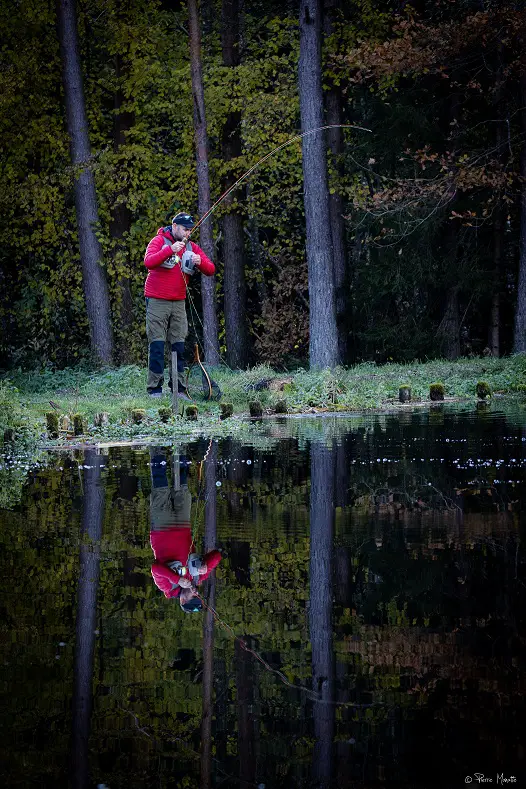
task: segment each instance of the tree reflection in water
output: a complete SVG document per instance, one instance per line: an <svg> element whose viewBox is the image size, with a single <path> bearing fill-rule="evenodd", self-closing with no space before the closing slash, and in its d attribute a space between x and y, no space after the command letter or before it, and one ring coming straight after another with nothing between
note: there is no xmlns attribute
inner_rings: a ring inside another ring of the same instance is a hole
<svg viewBox="0 0 526 789"><path fill-rule="evenodd" d="M105 491L101 479L101 465L105 465L106 459L95 450L87 450L84 455L82 524L79 557L80 570L78 579L74 673L73 713L71 751L71 783L75 789L86 789L90 786L88 757L89 753L88 749L93 697L93 672L95 647L97 632L97 600L99 587L101 542L105 507Z"/></svg>
<svg viewBox="0 0 526 789"><path fill-rule="evenodd" d="M70 781L76 788L104 784L112 789L158 786L175 789L197 786L340 787L388 785L423 786L428 775L444 786L462 783L466 774L507 770L520 776L524 739L525 557L523 547L525 494L524 420L433 411L336 424L338 445L322 420L310 423L308 439L282 436L270 451L229 442L213 444L199 481L198 469L208 442L189 444L184 450L189 460L188 487L198 519L198 551L219 544L226 550L216 575L202 585L204 596L231 631L208 613L186 615L156 587L151 576L150 515L151 470L149 452L141 447L109 450L108 463L90 449L84 455L55 455L28 480L16 512L0 512L0 574L3 627L4 718L1 778L4 786L63 785L70 732ZM74 688L72 718L68 688Z"/></svg>

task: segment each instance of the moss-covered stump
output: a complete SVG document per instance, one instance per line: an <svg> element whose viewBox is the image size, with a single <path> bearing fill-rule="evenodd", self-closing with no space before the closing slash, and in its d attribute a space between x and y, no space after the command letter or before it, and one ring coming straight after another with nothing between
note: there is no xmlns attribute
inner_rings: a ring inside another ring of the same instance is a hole
<svg viewBox="0 0 526 789"><path fill-rule="evenodd" d="M399 386L399 402L403 403L411 401L412 393L411 386L407 384Z"/></svg>
<svg viewBox="0 0 526 789"><path fill-rule="evenodd" d="M49 438L58 438L59 429L59 425L58 414L55 412L49 412L45 414L46 420L46 427L47 433Z"/></svg>
<svg viewBox="0 0 526 789"><path fill-rule="evenodd" d="M440 382L435 382L430 385L429 390L429 396L431 400L435 402L444 400L445 390L445 386Z"/></svg>
<svg viewBox="0 0 526 789"><path fill-rule="evenodd" d="M142 423L146 417L146 413L144 409L133 409L131 412L131 418L133 423L138 425Z"/></svg>
<svg viewBox="0 0 526 789"><path fill-rule="evenodd" d="M106 412L99 412L94 415L94 423L96 427L103 427L109 424L109 414Z"/></svg>
<svg viewBox="0 0 526 789"><path fill-rule="evenodd" d="M73 431L75 436L83 435L86 431L86 421L83 415L78 413L73 415Z"/></svg>
<svg viewBox="0 0 526 789"><path fill-rule="evenodd" d="M281 399L276 402L275 407L275 413L278 414L287 414L288 410L286 400L282 399Z"/></svg>
<svg viewBox="0 0 526 789"><path fill-rule="evenodd" d="M221 411L220 413L220 417L222 420L231 417L233 414L233 404L231 403L221 403L220 406Z"/></svg>
<svg viewBox="0 0 526 789"><path fill-rule="evenodd" d="M158 411L159 417L161 422L165 423L169 422L172 415L172 410L170 409L172 408L162 407L158 409Z"/></svg>
<svg viewBox="0 0 526 789"><path fill-rule="evenodd" d="M14 428L8 428L4 430L3 439L3 443L5 444L9 444L14 442L15 436L15 432Z"/></svg>
<svg viewBox="0 0 526 789"><path fill-rule="evenodd" d="M491 388L487 382L483 381L478 381L476 385L476 393L477 397L481 400L485 400L486 398L491 396Z"/></svg>
<svg viewBox="0 0 526 789"><path fill-rule="evenodd" d="M249 410L250 416L258 418L262 416L263 411L261 403L255 400L249 402Z"/></svg>
<svg viewBox="0 0 526 789"><path fill-rule="evenodd" d="M191 405L186 407L185 416L186 414L186 419L190 421L197 421L198 415L198 410L197 406L193 405Z"/></svg>

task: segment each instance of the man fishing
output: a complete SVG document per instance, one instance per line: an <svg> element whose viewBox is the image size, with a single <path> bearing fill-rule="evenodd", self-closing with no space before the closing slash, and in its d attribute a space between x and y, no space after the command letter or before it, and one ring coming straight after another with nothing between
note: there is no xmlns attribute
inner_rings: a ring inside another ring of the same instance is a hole
<svg viewBox="0 0 526 789"><path fill-rule="evenodd" d="M171 226L159 228L156 235L148 244L143 262L148 270L144 292L146 299L146 330L149 345L147 391L151 397L161 397L164 378L164 350L166 341L170 342L171 350L177 352L178 393L184 399L188 399L184 379L184 344L188 331L185 301L187 284L195 269L207 276L215 274L215 266L198 245L188 239L195 224L193 217L182 211L173 217ZM173 386L170 368L169 389Z"/></svg>
<svg viewBox="0 0 526 789"><path fill-rule="evenodd" d="M175 453L173 485L169 485L167 471L168 467L166 455L158 446L150 449L150 457L152 489L150 496L150 513L151 523L150 540L155 558L151 570L154 581L166 598L177 598L183 611L187 613L202 611L202 603L197 588L210 574L221 561L222 556L220 550L213 550L202 556L197 553L194 545L190 520L191 512L191 496L187 482L188 465L185 458Z"/></svg>

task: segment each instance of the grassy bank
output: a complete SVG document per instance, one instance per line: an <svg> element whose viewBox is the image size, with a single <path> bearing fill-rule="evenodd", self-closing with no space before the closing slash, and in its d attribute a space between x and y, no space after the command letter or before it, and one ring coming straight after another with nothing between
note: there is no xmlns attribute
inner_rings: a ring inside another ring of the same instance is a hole
<svg viewBox="0 0 526 789"><path fill-rule="evenodd" d="M455 361L435 360L422 363L376 365L367 363L331 371L308 371L300 369L289 374L273 372L269 367L259 366L248 371L233 372L225 368L213 370L213 376L223 392L222 401L233 404L234 419L220 420L220 403L197 400L199 414L197 422L171 418L166 424L159 419L159 408L171 406L168 394L157 400L147 397L145 389L146 371L136 366L128 366L103 372L74 369L53 372L49 370L26 372L19 370L6 375L0 383L0 438L10 425L18 436L46 435L46 412L54 411L59 415L81 414L86 424L85 435L100 441L144 435L171 435L175 433L221 435L253 430L252 424L238 417L248 415L250 401L259 400L265 414L273 413L278 400L285 400L288 413L316 413L326 411L354 411L403 407L398 401L399 388L404 385L411 386L411 403L429 402L429 385L440 381L445 387L445 399L476 400L477 382L486 381L493 396L519 394L523 396L526 389L526 356L520 355L502 359L486 358L464 359ZM134 425L132 411L142 409L146 412L142 423ZM95 427L96 417L102 413L108 414L103 426ZM60 442L72 434L70 430L61 432Z"/></svg>

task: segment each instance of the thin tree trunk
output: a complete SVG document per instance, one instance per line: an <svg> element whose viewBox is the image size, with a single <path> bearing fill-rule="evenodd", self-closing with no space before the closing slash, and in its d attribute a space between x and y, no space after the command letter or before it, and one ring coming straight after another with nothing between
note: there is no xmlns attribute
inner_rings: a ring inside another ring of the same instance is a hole
<svg viewBox="0 0 526 789"><path fill-rule="evenodd" d="M233 193L223 200L224 208L227 212L222 221L223 229L223 258L224 270L223 277L226 342L228 364L234 368L243 368L247 366L249 353L246 305L246 288L244 262L243 217L232 207L234 199ZM222 0L222 25L221 34L223 66L234 68L239 64L239 0ZM223 160L227 162L241 155L242 148L240 131L241 113L237 111L228 113L223 130L222 148ZM235 182L235 176L229 174L223 183L223 191Z"/></svg>
<svg viewBox="0 0 526 789"><path fill-rule="evenodd" d="M197 0L188 0L190 44L191 74L193 98L193 107L198 189L198 212L202 217L211 206L208 158L208 141L205 108L201 58L201 38L197 4ZM201 281L201 289L203 313L204 349L205 360L209 365L218 366L220 361L215 291L216 285L215 277L202 276ZM212 221L210 217L200 227L200 245L205 253L211 260L215 258L212 229Z"/></svg>
<svg viewBox="0 0 526 789"><path fill-rule="evenodd" d="M335 721L334 696L334 660L332 638L332 624L334 509L334 451L321 444L311 443L310 555L310 586L309 625L312 650L312 685L314 692L319 694L321 700L313 703L314 731L316 739L313 754L312 777L315 787L330 787L333 767L333 745Z"/></svg>
<svg viewBox="0 0 526 789"><path fill-rule="evenodd" d="M302 160L304 184L304 203L305 207L309 296L310 337L309 344L311 366L334 368L339 362L336 319L328 186L327 181L326 147L321 131L302 138ZM300 50L298 74L301 122L301 131L305 132L323 126L323 101L321 77L321 0L300 0Z"/></svg>
<svg viewBox="0 0 526 789"><path fill-rule="evenodd" d="M58 29L61 52L68 133L70 137L71 160L76 172L75 189L75 201L83 279L83 286L90 332L92 350L101 363L111 365L113 354L113 342L108 288L102 261L102 251L95 232L98 221L98 208L93 174L89 167L91 156L79 54L75 0L57 0Z"/></svg>
<svg viewBox="0 0 526 789"><path fill-rule="evenodd" d="M457 359L460 355L460 322L459 299L459 286L455 285L448 289L446 297L446 302L444 314L439 333L441 337L441 351L445 358L450 360Z"/></svg>
<svg viewBox="0 0 526 789"><path fill-rule="evenodd" d="M500 284L502 266L504 243L504 212L503 208L500 204L496 210L496 216L493 227L493 253L494 273L493 277L494 287L494 291L492 295L490 317L489 346L492 356L496 357L500 357L500 305L501 301Z"/></svg>
<svg viewBox="0 0 526 789"><path fill-rule="evenodd" d="M200 786L204 789L209 789L212 785L212 757L213 745L212 738L214 663L214 618L212 612L207 608L204 613L203 636L202 712L201 731L201 777ZM205 520L204 553L216 548L217 532L217 490L216 486L217 466L217 444L213 442L208 457L205 463ZM215 572L208 581L208 592L207 603L211 608L215 608Z"/></svg>
<svg viewBox="0 0 526 789"><path fill-rule="evenodd" d="M345 330L345 322L347 302L345 290L347 265L345 247L344 201L337 187L329 195L329 206L331 235L332 239L336 318L338 334L339 356L341 362L346 361L347 351L347 334ZM342 123L342 108L341 93L338 86L331 84L325 93L326 124L338 125ZM328 146L337 178L343 177L342 157L344 149L343 132L342 128L332 128L327 131ZM324 33L326 37L332 33L333 25L331 15L331 11L338 5L337 0L325 0L324 25Z"/></svg>
<svg viewBox="0 0 526 789"><path fill-rule="evenodd" d="M520 209L520 231L519 266L514 336L514 353L526 353L526 141L522 147L520 159L520 173L522 179ZM521 118L522 130L526 135L526 71L521 78Z"/></svg>
<svg viewBox="0 0 526 789"><path fill-rule="evenodd" d="M494 291L492 295L490 314L490 323L488 340L491 356L500 357L500 323L502 266L504 254L505 238L505 208L501 198L496 208L495 219L493 225L493 258L494 268L493 281ZM502 56L502 47L499 45L499 64L496 76L495 107L497 118L501 118L504 111L502 96L503 77ZM505 146L505 121L499 121L496 125L496 138L497 156L500 162L505 163L507 158Z"/></svg>
<svg viewBox="0 0 526 789"><path fill-rule="evenodd" d="M129 364L133 361L129 341L132 329L134 316L134 306L129 277L127 269L128 261L126 261L124 268L119 274L117 286L118 290L119 329L118 336L118 361L122 364ZM110 228L110 234L115 250L122 249L124 242L123 240L131 228L131 213L126 202L127 190L124 194L116 195L117 199L112 209ZM120 84L114 95L114 153L118 155L121 147L126 144L126 133L132 128L134 121L134 116L132 112L122 110L124 98ZM122 57L117 54L115 58L115 70L118 84L122 74ZM124 197L124 202L118 199Z"/></svg>
<svg viewBox="0 0 526 789"><path fill-rule="evenodd" d="M73 712L71 751L71 782L75 789L86 789L90 786L89 775L89 752L88 747L92 707L93 689L92 689L97 620L97 599L100 571L100 550L104 513L104 489L101 485L101 464L104 458L93 450L85 451L84 491L80 553L80 572L78 581L74 670Z"/></svg>

